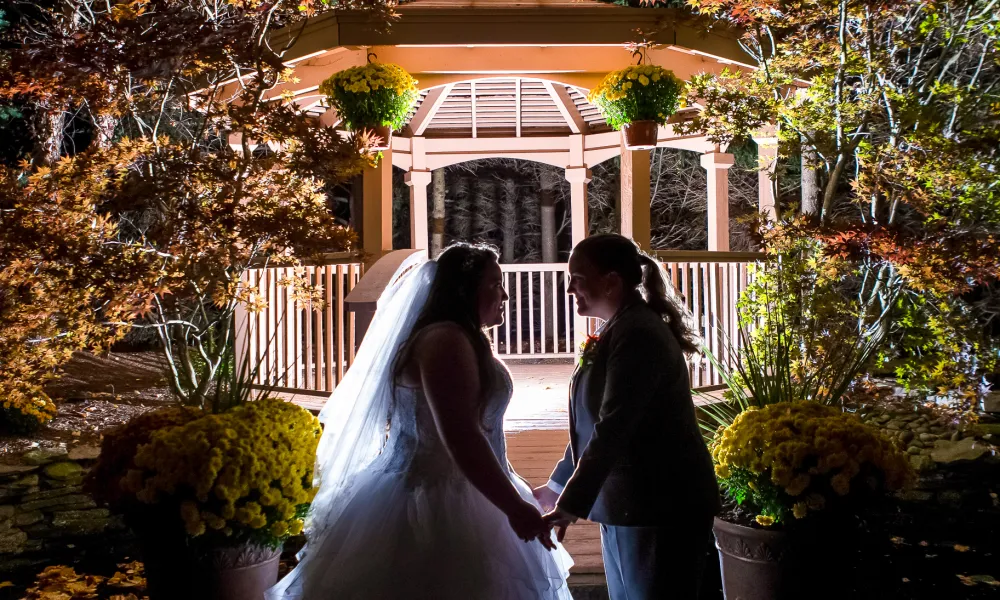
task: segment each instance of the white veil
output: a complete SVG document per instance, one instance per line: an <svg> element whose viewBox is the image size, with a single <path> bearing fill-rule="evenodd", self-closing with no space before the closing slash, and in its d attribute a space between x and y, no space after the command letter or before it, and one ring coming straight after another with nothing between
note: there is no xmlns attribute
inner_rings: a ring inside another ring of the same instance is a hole
<svg viewBox="0 0 1000 600"><path fill-rule="evenodd" d="M326 530L338 520L338 512L347 504L340 496L350 487L356 475L367 467L380 453L385 443L393 396L393 361L399 348L409 335L426 301L437 270L437 262L428 260L420 253L413 256L401 265L378 301L376 312L352 365L318 416L325 428L317 450L315 480L319 488L306 524L306 531L309 543L299 556L302 560L312 545L321 546Z"/></svg>

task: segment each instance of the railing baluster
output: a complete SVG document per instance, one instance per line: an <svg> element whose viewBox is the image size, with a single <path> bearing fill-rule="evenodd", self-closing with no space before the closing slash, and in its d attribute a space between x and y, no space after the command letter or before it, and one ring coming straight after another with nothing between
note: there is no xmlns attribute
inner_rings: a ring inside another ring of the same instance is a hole
<svg viewBox="0 0 1000 600"><path fill-rule="evenodd" d="M553 270L551 274L551 311L552 333L552 352L558 354L559 352L559 331L558 298L558 275L561 271Z"/></svg>
<svg viewBox="0 0 1000 600"><path fill-rule="evenodd" d="M346 309L345 300L348 293L353 290L360 280L363 275L363 264L359 263L350 263L348 270L349 281L347 291L339 296L338 300L340 307L340 313L343 314ZM348 339L348 362L346 366L348 368L354 362L357 345L356 332L356 316L352 311L347 315Z"/></svg>
<svg viewBox="0 0 1000 600"><path fill-rule="evenodd" d="M528 354L535 354L535 347L534 343L535 339L535 332L534 325L535 321L534 316L534 277L535 273L532 271L527 272L528 290L528 315L529 349Z"/></svg>
<svg viewBox="0 0 1000 600"><path fill-rule="evenodd" d="M345 323L343 305L343 299L345 296L345 291L344 270L343 265L337 265L335 277L336 293L337 304L336 309L336 328L337 332L336 341L336 361L335 370L336 376L335 385L339 385L343 378L345 370Z"/></svg>
<svg viewBox="0 0 1000 600"><path fill-rule="evenodd" d="M334 279L335 266L327 265L324 273L326 285L326 290L324 294L326 302L325 312L324 341L325 352L324 369L325 384L324 391L334 391L336 381L334 369L337 358L335 351L335 338L341 337L344 333L335 327L334 312L339 307L339 299L336 295L336 289Z"/></svg>
<svg viewBox="0 0 1000 600"><path fill-rule="evenodd" d="M573 334L571 326L573 318L573 312L575 303L568 292L569 282L569 274L564 272L563 275L563 288L565 312L565 353L573 356L575 349L572 343Z"/></svg>
<svg viewBox="0 0 1000 600"><path fill-rule="evenodd" d="M303 362L304 374L303 379L304 389L315 389L312 369L315 362L313 355L313 329L314 309L311 297L305 305L304 314L304 340L305 344ZM305 272L310 287L315 285L314 277L315 271L314 267L308 266Z"/></svg>
<svg viewBox="0 0 1000 600"><path fill-rule="evenodd" d="M517 345L516 354L522 354L523 350L523 336L522 301L521 273L520 272L515 275L516 279L516 312L517 328L516 333Z"/></svg>
<svg viewBox="0 0 1000 600"><path fill-rule="evenodd" d="M540 340L540 354L546 354L546 338L547 334L546 327L546 297L545 299L547 272L543 270L539 272L539 296L540 318L540 329L541 333Z"/></svg>
<svg viewBox="0 0 1000 600"><path fill-rule="evenodd" d="M261 369L257 368L262 364L261 348L263 348L259 342L259 338L262 328L262 322L265 315L261 312L255 312L250 317L248 321L252 326L248 332L249 338L248 348L249 354L249 362L246 364L253 374L253 383L258 384L262 384L261 378L262 376ZM263 270L251 270L250 279L253 284L256 294L261 295L263 294L261 283L264 274Z"/></svg>
<svg viewBox="0 0 1000 600"><path fill-rule="evenodd" d="M504 355L511 355L511 339L512 315L510 298L509 298L505 308L505 325L504 329L505 337ZM504 285L506 290L510 290L510 272L504 272Z"/></svg>

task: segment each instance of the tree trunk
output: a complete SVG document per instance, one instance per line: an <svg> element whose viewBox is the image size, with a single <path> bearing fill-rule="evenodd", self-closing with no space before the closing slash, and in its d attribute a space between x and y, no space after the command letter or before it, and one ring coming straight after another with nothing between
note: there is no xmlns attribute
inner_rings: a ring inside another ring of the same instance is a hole
<svg viewBox="0 0 1000 600"><path fill-rule="evenodd" d="M506 178L503 185L503 195L501 201L500 221L502 237L502 264L513 264L516 260L516 245L518 230L518 198L516 182L510 178Z"/></svg>
<svg viewBox="0 0 1000 600"><path fill-rule="evenodd" d="M489 233L491 217L496 205L497 187L495 179L490 175L478 179L477 193L469 200L469 209L472 214L472 237L474 241L485 241Z"/></svg>
<svg viewBox="0 0 1000 600"><path fill-rule="evenodd" d="M98 147L102 149L108 149L112 144L117 123L117 119L112 116L104 114L105 115L93 115L93 124L95 129L94 134L94 140Z"/></svg>
<svg viewBox="0 0 1000 600"><path fill-rule="evenodd" d="M820 202L821 194L818 169L814 168L818 158L813 148L803 143L801 155L801 215L818 216L820 209Z"/></svg>
<svg viewBox="0 0 1000 600"><path fill-rule="evenodd" d="M435 258L440 255L444 248L445 236L445 194L446 190L445 179L445 170L441 168L432 171L432 224L431 229L430 252L431 258Z"/></svg>
<svg viewBox="0 0 1000 600"><path fill-rule="evenodd" d="M558 182L556 174L547 169L542 171L540 179L541 213L541 251L543 263L555 263L558 258L558 248L556 228L555 193Z"/></svg>
<svg viewBox="0 0 1000 600"><path fill-rule="evenodd" d="M456 213L453 218L453 223L455 239L459 241L466 242L470 241L471 236L472 220L469 212L472 208L470 200L471 192L470 194L471 185L467 177L460 177L456 183L455 188L455 201Z"/></svg>
<svg viewBox="0 0 1000 600"><path fill-rule="evenodd" d="M34 161L41 165L52 165L59 161L61 157L64 136L66 112L62 106L54 107L44 104L36 105L36 113L33 121L33 136L36 142L33 152Z"/></svg>

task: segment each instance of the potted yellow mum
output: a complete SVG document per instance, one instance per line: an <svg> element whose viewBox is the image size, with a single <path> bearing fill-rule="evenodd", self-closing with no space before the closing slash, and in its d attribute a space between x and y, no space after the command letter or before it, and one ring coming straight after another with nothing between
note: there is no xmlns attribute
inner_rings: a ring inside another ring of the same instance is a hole
<svg viewBox="0 0 1000 600"><path fill-rule="evenodd" d="M715 533L720 556L726 597L747 600L779 600L810 597L810 591L850 549L854 541L846 527L834 529L876 497L902 488L913 476L907 457L877 430L837 408L813 402L789 402L748 409L737 416L731 425L720 431L710 446L722 492L740 508L724 518L716 518Z"/></svg>
<svg viewBox="0 0 1000 600"><path fill-rule="evenodd" d="M279 553L286 538L301 533L307 509L316 491L313 486L313 466L321 429L318 420L305 409L277 399L265 398L242 403L219 414L177 406L141 416L104 438L101 458L88 485L99 497L124 514L139 538L152 600L238 600L263 597L263 592L277 581Z"/></svg>
<svg viewBox="0 0 1000 600"><path fill-rule="evenodd" d="M372 139L379 138L373 147L377 151L390 148L392 131L401 129L405 124L411 111L419 98L416 82L404 69L394 64L373 62L363 66L353 67L336 73L320 84L319 91L326 95L330 104L344 120L347 127L353 131L360 132Z"/></svg>
<svg viewBox="0 0 1000 600"><path fill-rule="evenodd" d="M727 502L714 527L726 599L773 600L853 597L850 576L851 559L863 534L860 518L877 502L892 500L889 493L907 484L913 476L908 457L878 431L842 409L843 397L875 356L886 332L885 313L868 312L836 288L823 285L816 267L829 268L832 262L813 241L796 239L788 249L772 243L768 261L756 267L751 281L738 302L738 339L724 346L721 360L707 353L729 387L722 402L711 401L702 408L703 426L716 467L716 474Z"/></svg>
<svg viewBox="0 0 1000 600"><path fill-rule="evenodd" d="M672 72L657 65L634 65L608 74L602 82L589 93L588 100L599 108L610 126L622 132L626 147L633 150L650 149L656 146L658 126L665 125L669 117L675 113L679 105L683 84Z"/></svg>

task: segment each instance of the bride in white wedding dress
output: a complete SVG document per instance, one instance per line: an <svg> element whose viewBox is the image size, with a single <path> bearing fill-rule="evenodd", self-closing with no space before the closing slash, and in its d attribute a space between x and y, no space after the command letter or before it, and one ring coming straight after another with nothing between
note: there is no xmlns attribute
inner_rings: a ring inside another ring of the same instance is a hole
<svg viewBox="0 0 1000 600"><path fill-rule="evenodd" d="M513 472L507 460L502 420L513 390L509 372L493 355L483 329L502 323L505 294L496 253L487 247L460 245L449 248L437 260L402 266L395 281L380 299L378 309L352 367L321 413L324 430L317 456L317 477L320 487L306 526L307 543L297 567L266 594L267 600L570 600L566 579L572 562L543 521L528 485Z"/></svg>

